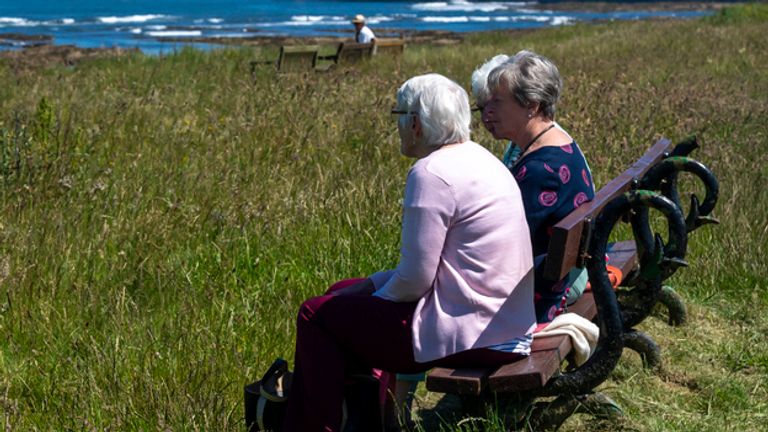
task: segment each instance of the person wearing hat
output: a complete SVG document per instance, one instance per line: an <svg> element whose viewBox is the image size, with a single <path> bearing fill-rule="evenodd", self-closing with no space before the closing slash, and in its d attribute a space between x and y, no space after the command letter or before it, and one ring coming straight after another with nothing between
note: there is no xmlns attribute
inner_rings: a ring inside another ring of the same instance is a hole
<svg viewBox="0 0 768 432"><path fill-rule="evenodd" d="M362 14L357 14L351 21L355 28L355 43L373 43L375 36L373 32L369 27L365 25L365 18Z"/></svg>

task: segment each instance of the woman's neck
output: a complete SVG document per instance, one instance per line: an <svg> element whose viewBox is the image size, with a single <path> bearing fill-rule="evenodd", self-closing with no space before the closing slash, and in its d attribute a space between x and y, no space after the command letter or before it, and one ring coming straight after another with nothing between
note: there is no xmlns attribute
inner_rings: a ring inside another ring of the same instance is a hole
<svg viewBox="0 0 768 432"><path fill-rule="evenodd" d="M544 145L547 141L546 136L550 134L555 125L553 121L547 119L545 120L540 120L532 121L527 129L525 136L521 137L522 139L517 143L522 152L521 156L527 154Z"/></svg>
<svg viewBox="0 0 768 432"><path fill-rule="evenodd" d="M416 158L419 159L426 157L435 152L444 149L456 147L465 143L469 142L469 140L464 141L445 144L437 146L427 147L422 147L426 150Z"/></svg>

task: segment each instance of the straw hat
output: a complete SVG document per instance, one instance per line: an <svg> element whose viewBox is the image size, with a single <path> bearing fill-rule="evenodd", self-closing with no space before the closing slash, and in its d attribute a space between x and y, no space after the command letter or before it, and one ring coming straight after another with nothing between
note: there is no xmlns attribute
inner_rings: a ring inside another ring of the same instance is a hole
<svg viewBox="0 0 768 432"><path fill-rule="evenodd" d="M351 23L355 24L360 23L365 23L365 18L362 14L358 14L352 19Z"/></svg>

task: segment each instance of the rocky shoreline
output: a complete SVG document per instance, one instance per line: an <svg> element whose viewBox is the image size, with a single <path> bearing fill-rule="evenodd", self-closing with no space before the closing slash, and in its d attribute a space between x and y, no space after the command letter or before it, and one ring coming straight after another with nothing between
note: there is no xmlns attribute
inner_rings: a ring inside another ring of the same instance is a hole
<svg viewBox="0 0 768 432"><path fill-rule="evenodd" d="M29 35L14 33L0 33L0 47L4 46L14 48L9 50L0 50L0 61L8 62L14 70L49 66L60 64L71 66L83 60L124 55L137 52L137 48L130 49L118 48L82 48L71 45L56 45L53 37L48 35ZM716 2L634 2L626 3L604 2L563 2L540 0L540 3L530 6L534 9L562 11L585 10L604 12L613 11L627 11L641 9L647 11L717 11L730 3ZM169 38L157 39L171 43L188 42L210 44L224 46L274 46L300 44L309 44L328 45L349 40L352 35L351 31L349 37L285 37L263 36L256 32L245 37L229 38ZM399 29L378 28L376 33L385 37L405 37L410 44L422 44L426 43L440 45L456 44L462 41L466 33L443 31L403 31ZM508 30L512 32L526 30Z"/></svg>
<svg viewBox="0 0 768 432"><path fill-rule="evenodd" d="M54 38L49 35L31 35L15 33L0 33L0 46L23 47L46 45L52 43Z"/></svg>
<svg viewBox="0 0 768 432"><path fill-rule="evenodd" d="M19 50L0 51L0 61L5 62L15 71L21 71L43 67L58 65L73 66L84 60L121 56L127 53L134 53L139 52L138 48L127 49L119 48L83 48L72 45L54 45L50 43L28 45L24 48Z"/></svg>
<svg viewBox="0 0 768 432"><path fill-rule="evenodd" d="M12 46L19 49L0 51L0 62L5 61L15 70L26 70L32 68L60 65L73 66L81 61L90 59L119 56L141 51L137 48L83 48L72 45L55 45L52 36L34 36L14 34L0 34L0 45ZM234 38L162 38L164 42L173 43L186 42L203 43L223 46L260 46L305 45L328 45L351 40L351 33L349 37L295 37L253 36ZM410 44L419 44L428 43L438 45L458 44L466 34L447 31L410 31L404 32L380 28L378 33L384 37L405 37Z"/></svg>

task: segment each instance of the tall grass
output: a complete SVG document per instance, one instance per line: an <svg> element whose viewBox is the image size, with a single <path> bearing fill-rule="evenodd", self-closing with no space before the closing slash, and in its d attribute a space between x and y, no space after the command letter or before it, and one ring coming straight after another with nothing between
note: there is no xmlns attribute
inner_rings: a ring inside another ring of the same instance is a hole
<svg viewBox="0 0 768 432"><path fill-rule="evenodd" d="M435 70L466 85L473 69L492 55L531 48L556 60L567 83L557 117L585 149L599 186L620 172L659 136L681 139L695 132L704 146L694 155L717 172L723 193L716 213L723 224L696 231L689 248L691 265L671 280L687 301L692 316L689 325L674 329L654 318L642 325L663 347L666 363L662 375L646 374L637 358L627 354L604 388L628 413L623 420L607 423L577 417L566 423L565 430L759 430L768 416L768 294L767 135L768 131L768 48L764 5L753 5L757 13L734 8L717 19L570 26L533 32L475 34L457 46L409 46L400 64L381 57L358 67L321 74L277 76L267 68L250 75L248 63L255 55L247 49L204 52L185 50L166 57L130 56L23 73L0 63L0 418L6 430L238 430L242 423L242 384L256 378L276 356L292 357L295 313L302 299L320 293L331 281L393 267L398 257L400 199L409 161L399 156L395 122L389 114L396 88L408 77ZM474 138L499 154L502 146L476 125ZM429 406L437 396L421 394L419 404ZM455 430L455 423L444 422L443 430Z"/></svg>

